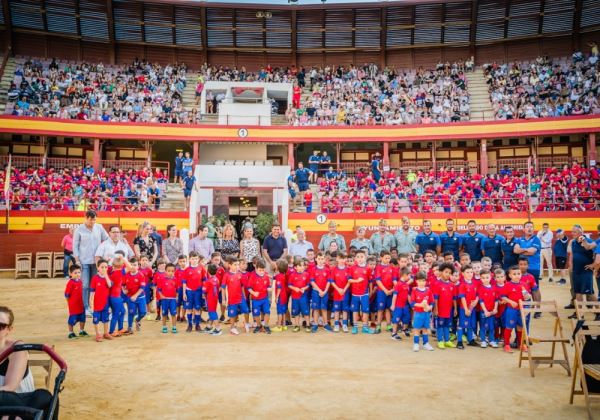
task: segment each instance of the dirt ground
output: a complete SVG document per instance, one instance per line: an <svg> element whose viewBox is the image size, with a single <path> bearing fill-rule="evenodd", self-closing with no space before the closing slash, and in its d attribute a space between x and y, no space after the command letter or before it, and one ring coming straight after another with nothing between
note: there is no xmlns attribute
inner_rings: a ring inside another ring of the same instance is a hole
<svg viewBox="0 0 600 420"><path fill-rule="evenodd" d="M144 321L141 333L99 344L90 339L67 340L67 311L63 296L64 280L4 280L0 281L0 305L9 305L17 316L13 336L26 342L51 343L68 362L69 369L61 399L61 418L160 418L444 418L529 418L562 419L586 418L583 399L579 397L569 406L570 379L561 367L540 367L532 379L527 368L517 368L517 354L506 354L498 349L467 348L463 351L451 349L412 353L410 340L395 342L386 334L375 336L324 333L314 334L285 332L281 333L215 337L197 333L162 334L156 321ZM542 290L544 299L557 299L563 307L568 298L568 288L543 281ZM533 328L549 329L550 317L545 317ZM34 369L35 382L41 385L41 372ZM92 334L93 329L90 321L86 329ZM561 310L561 315L565 321L568 312ZM567 330L571 331L570 322L564 322Z"/></svg>

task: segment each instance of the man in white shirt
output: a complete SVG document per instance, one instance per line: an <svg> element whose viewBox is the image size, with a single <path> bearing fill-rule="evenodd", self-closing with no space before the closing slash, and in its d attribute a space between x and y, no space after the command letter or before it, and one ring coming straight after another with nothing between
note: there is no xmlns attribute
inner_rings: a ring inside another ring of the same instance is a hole
<svg viewBox="0 0 600 420"><path fill-rule="evenodd" d="M553 265L552 261L553 257L552 249L553 243L553 232L549 228L549 224L544 222L542 229L538 232L537 236L541 243L540 270L540 275L542 275L543 277L544 261L546 261L549 279L549 283L553 281Z"/></svg>
<svg viewBox="0 0 600 420"><path fill-rule="evenodd" d="M109 239L103 241L97 249L95 255L96 264L99 259L106 259L111 265L117 251L122 251L128 260L134 256L134 252L130 246L121 236L121 232L119 226L114 225L109 228Z"/></svg>
<svg viewBox="0 0 600 420"><path fill-rule="evenodd" d="M301 229L297 228L295 235L297 239L290 244L289 254L296 257L306 258L308 250L314 249L313 244L305 239L305 232Z"/></svg>

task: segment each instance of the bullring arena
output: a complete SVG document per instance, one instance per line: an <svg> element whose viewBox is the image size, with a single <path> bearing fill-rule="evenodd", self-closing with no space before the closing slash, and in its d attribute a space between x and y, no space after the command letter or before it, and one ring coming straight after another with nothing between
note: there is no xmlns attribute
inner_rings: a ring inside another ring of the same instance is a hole
<svg viewBox="0 0 600 420"><path fill-rule="evenodd" d="M600 129L600 4L591 0L468 0L430 1L262 0L246 1L2 0L0 8L0 418L366 418L600 418L600 172L597 136Z"/></svg>

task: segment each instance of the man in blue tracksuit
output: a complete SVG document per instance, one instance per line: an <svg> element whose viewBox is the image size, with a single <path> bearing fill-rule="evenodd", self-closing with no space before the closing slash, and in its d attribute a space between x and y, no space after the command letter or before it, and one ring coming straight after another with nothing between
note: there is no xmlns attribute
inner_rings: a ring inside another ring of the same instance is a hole
<svg viewBox="0 0 600 420"><path fill-rule="evenodd" d="M297 170L295 172L296 180L300 193L309 189L309 182L311 171L304 167L302 162L299 162Z"/></svg>
<svg viewBox="0 0 600 420"><path fill-rule="evenodd" d="M467 224L468 232L462 236L462 241L463 251L469 255L472 262L475 261L480 261L483 256L481 245L485 236L480 233L476 232L476 222L473 220L469 220Z"/></svg>
<svg viewBox="0 0 600 420"><path fill-rule="evenodd" d="M524 236L520 239L515 247L514 252L522 256L526 256L528 260L528 272L532 274L538 284L540 279L540 265L541 243L538 237L534 235L534 227L532 222L529 221L524 224Z"/></svg>
<svg viewBox="0 0 600 420"><path fill-rule="evenodd" d="M505 238L498 234L496 234L496 224L488 224L487 229L488 235L483 239L482 244L482 248L483 254L491 259L493 265L494 263L501 264L502 262L502 253L503 243L505 242Z"/></svg>
<svg viewBox="0 0 600 420"><path fill-rule="evenodd" d="M447 219L446 224L447 230L440 234L441 250L442 255L447 252L452 252L454 256L454 261L459 261L459 257L460 249L462 245L462 238L460 234L456 233L454 229L455 223L453 219Z"/></svg>
<svg viewBox="0 0 600 420"><path fill-rule="evenodd" d="M502 244L502 255L503 253L502 264L503 268L506 272L512 266L518 264L518 259L519 255L514 252L514 249L518 241L514 234L514 228L511 226L506 226L504 230L505 234L505 240Z"/></svg>

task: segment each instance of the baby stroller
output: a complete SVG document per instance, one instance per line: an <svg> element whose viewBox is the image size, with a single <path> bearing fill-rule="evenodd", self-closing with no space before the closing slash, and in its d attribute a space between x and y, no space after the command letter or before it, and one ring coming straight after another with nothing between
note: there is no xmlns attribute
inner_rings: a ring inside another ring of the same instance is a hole
<svg viewBox="0 0 600 420"><path fill-rule="evenodd" d="M62 389L62 384L66 376L67 368L67 364L50 346L43 344L15 344L0 353L0 363L14 352L23 351L38 351L45 352L61 368L55 380L55 385L52 393L45 389L38 389L32 392L26 393L20 393L0 391L0 418L10 420L17 419L30 420L43 420L58 419L58 396Z"/></svg>

